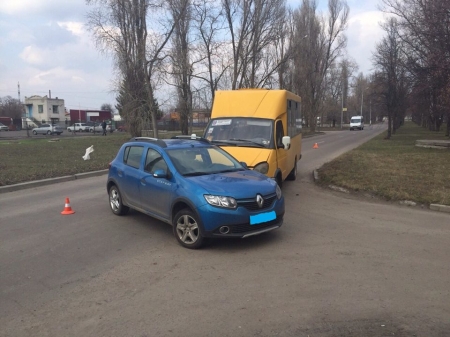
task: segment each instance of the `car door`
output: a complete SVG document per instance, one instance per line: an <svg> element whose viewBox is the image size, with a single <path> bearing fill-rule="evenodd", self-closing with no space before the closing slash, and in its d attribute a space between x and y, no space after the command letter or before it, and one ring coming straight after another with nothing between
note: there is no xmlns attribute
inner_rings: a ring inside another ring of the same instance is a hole
<svg viewBox="0 0 450 337"><path fill-rule="evenodd" d="M127 202L129 206L136 208L140 208L140 194L139 189L140 181L142 174L141 167L144 148L143 146L129 146L124 150L123 167L122 172L118 172L121 178L119 183L119 187Z"/></svg>
<svg viewBox="0 0 450 337"><path fill-rule="evenodd" d="M50 126L49 124L43 124L41 127L41 133L43 134L47 134L47 133L50 129L51 131Z"/></svg>
<svg viewBox="0 0 450 337"><path fill-rule="evenodd" d="M141 204L143 209L155 216L166 220L170 220L170 212L172 200L176 184L171 180L168 165L160 153L156 150L152 148L148 148L145 158L145 163L143 173L140 180L140 190ZM155 172L161 172L161 170L166 173L166 177L154 177Z"/></svg>
<svg viewBox="0 0 450 337"><path fill-rule="evenodd" d="M287 169L288 165L287 160L288 160L287 156L287 152L284 148L282 141L283 136L285 136L285 133L282 122L281 120L277 120L275 126L275 136L276 144L275 142L277 157L277 165L278 167L282 172L283 179L285 179L288 173Z"/></svg>

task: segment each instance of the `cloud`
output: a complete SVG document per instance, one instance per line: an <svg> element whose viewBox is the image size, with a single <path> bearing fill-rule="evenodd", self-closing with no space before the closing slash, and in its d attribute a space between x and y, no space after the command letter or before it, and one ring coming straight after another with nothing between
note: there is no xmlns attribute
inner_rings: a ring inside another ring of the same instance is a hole
<svg viewBox="0 0 450 337"><path fill-rule="evenodd" d="M48 21L55 21L56 17L59 20L65 20L79 16L80 12L87 10L88 6L86 5L84 0L6 0L2 0L0 3L0 14L4 14L7 16L16 17L20 17L20 19L35 20L38 18L44 18Z"/></svg>
<svg viewBox="0 0 450 337"><path fill-rule="evenodd" d="M38 65L42 64L44 59L43 56L44 56L42 52L37 49L40 49L34 46L27 46L20 55L21 59L30 64Z"/></svg>
<svg viewBox="0 0 450 337"><path fill-rule="evenodd" d="M380 41L383 35L383 32L379 24L384 18L383 13L379 11L368 11L364 12L361 12L351 16L346 33L349 42L347 48L349 56L355 60L359 66L359 70L365 74L363 75L368 75L372 69L372 61L371 63L372 53L375 49L376 43Z"/></svg>

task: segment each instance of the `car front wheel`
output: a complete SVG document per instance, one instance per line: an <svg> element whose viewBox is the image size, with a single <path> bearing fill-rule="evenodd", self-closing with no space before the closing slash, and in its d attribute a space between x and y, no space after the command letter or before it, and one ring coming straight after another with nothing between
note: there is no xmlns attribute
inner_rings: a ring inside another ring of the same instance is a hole
<svg viewBox="0 0 450 337"><path fill-rule="evenodd" d="M32 134L37 135L37 132L35 131L32 132L34 133Z"/></svg>
<svg viewBox="0 0 450 337"><path fill-rule="evenodd" d="M202 234L202 231L199 222L196 215L189 209L186 208L179 211L175 216L173 220L173 228L174 234L177 240L183 247L191 249L198 249L203 245L205 240Z"/></svg>
<svg viewBox="0 0 450 337"><path fill-rule="evenodd" d="M109 197L110 205L112 212L116 215L124 215L129 212L129 207L125 206L122 202L122 198L119 190L116 185L114 185L110 187L109 192Z"/></svg>

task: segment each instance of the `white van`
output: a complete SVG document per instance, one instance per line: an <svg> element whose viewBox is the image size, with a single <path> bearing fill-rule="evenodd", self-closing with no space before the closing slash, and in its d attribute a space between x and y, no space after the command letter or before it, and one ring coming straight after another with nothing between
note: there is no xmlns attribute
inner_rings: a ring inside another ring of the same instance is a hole
<svg viewBox="0 0 450 337"><path fill-rule="evenodd" d="M350 122L350 131L354 130L355 129L363 130L364 129L364 125L363 118L362 116L352 116Z"/></svg>

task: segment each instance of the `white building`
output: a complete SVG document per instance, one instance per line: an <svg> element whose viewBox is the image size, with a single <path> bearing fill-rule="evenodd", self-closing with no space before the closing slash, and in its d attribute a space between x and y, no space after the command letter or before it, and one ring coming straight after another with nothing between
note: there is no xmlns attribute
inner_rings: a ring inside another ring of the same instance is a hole
<svg viewBox="0 0 450 337"><path fill-rule="evenodd" d="M43 123L49 122L56 123L65 121L65 105L63 99L54 98L50 98L47 96L41 96L36 95L29 97L25 97L25 117L36 120Z"/></svg>

